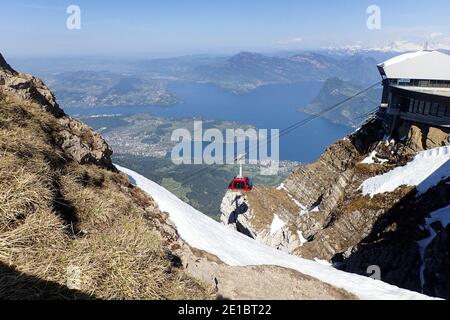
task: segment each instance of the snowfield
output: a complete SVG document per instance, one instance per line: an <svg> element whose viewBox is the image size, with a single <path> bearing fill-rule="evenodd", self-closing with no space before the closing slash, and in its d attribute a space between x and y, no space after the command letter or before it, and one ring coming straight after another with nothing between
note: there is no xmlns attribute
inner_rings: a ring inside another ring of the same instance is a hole
<svg viewBox="0 0 450 320"><path fill-rule="evenodd" d="M190 246L210 253L218 257L227 264L233 266L274 265L296 270L304 274L311 276L324 282L352 293L361 299L372 300L380 299L387 300L408 300L415 299L419 300L432 298L418 293L402 289L370 278L344 272L323 264L288 254L262 244L217 222L190 206L156 183L133 171L116 165L118 169L128 175L133 183L151 196L158 204L162 211L168 212L180 235Z"/></svg>
<svg viewBox="0 0 450 320"><path fill-rule="evenodd" d="M430 188L436 185L442 180L450 176L450 147L441 147L421 152L415 156L413 160L403 167L398 167L384 174L369 179L363 182L361 187L363 195L368 195L373 196L387 192L392 192L399 187L403 185L410 186L416 186L419 193L425 192Z"/></svg>

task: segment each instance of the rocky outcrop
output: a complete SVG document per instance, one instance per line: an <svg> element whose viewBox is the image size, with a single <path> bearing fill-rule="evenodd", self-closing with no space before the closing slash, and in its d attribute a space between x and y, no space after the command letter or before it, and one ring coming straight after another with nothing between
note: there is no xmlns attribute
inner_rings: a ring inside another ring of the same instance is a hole
<svg viewBox="0 0 450 320"><path fill-rule="evenodd" d="M414 151L421 151L425 150L439 147L449 145L450 141L450 128L441 128L431 127L426 125L416 124L410 124L406 123L399 129L403 131L408 131L407 135L408 139L406 145Z"/></svg>
<svg viewBox="0 0 450 320"><path fill-rule="evenodd" d="M81 164L91 163L114 170L114 167L111 160L112 150L100 134L99 134L81 122L69 117L63 117L58 120L61 129L55 134L55 139L62 149L76 161Z"/></svg>
<svg viewBox="0 0 450 320"><path fill-rule="evenodd" d="M238 215L238 224L245 226L245 233L264 243L306 258L326 260L346 271L367 275L370 267L375 265L381 269L382 280L402 287L442 297L448 298L448 270L450 266L447 258L449 254L447 233L444 225L422 259L418 243L428 235L423 225L428 214L450 204L448 182L444 180L437 186L419 195L414 187L401 186L392 192L369 197L361 195L360 186L366 180L404 165L421 151L450 144L448 128L441 128L406 122L400 123L394 134L390 136L391 119L381 114L380 117L370 120L353 134L329 147L317 162L299 167L277 190L267 189L247 194L240 205L247 208L246 214ZM280 192L300 206L295 210L285 210ZM277 230L270 231L275 216L282 221ZM425 268L423 285L421 281L421 268ZM231 208L222 208L223 218Z"/></svg>
<svg viewBox="0 0 450 320"><path fill-rule="evenodd" d="M6 61L0 52L0 70L4 71L2 72L16 73L12 68ZM0 83L1 85L1 81Z"/></svg>
<svg viewBox="0 0 450 320"><path fill-rule="evenodd" d="M324 153L319 160L311 164L300 167L283 183L288 192L294 196L298 201L307 207L319 206L321 211L330 212L338 200L342 195L352 175L352 171L356 163L361 159L361 155L368 149L379 142L386 133L382 120L372 120L367 124L359 129L357 133L330 146Z"/></svg>
<svg viewBox="0 0 450 320"><path fill-rule="evenodd" d="M289 253L293 252L300 244L302 240L296 228L291 228L292 224L288 224L287 221L295 221L295 218L307 212L286 193L280 190L270 190L265 188L257 187L251 192L244 193L232 191L228 191L224 197L221 206L221 222L252 238L270 246Z"/></svg>
<svg viewBox="0 0 450 320"><path fill-rule="evenodd" d="M57 103L54 95L48 87L39 79L31 75L18 73L8 65L0 54L0 93L6 96L6 98L23 103L34 104L55 118L53 127L51 131L57 144L61 147L64 152L74 160L81 164L91 163L115 170L111 160L112 150L101 136L89 127L79 121L67 116Z"/></svg>
<svg viewBox="0 0 450 320"><path fill-rule="evenodd" d="M314 278L293 270L275 266L253 266L239 267L229 266L225 264L217 257L208 253L181 244L175 252L181 258L180 263L185 267L189 274L216 289L219 300L220 299L259 300L354 300L358 298L345 290L333 287Z"/></svg>
<svg viewBox="0 0 450 320"><path fill-rule="evenodd" d="M283 183L278 190L263 188L258 188L238 199L238 206L232 201L236 197L228 192L221 205L222 223L235 225L236 229L266 244L291 253L308 252L307 257L314 258L329 259L339 251L340 247L333 249L331 245L327 243L329 253L327 254L308 249L311 245L308 240L314 239L317 233L321 231L332 219L332 210L341 202L355 175L355 164L362 159L360 150L368 149L370 145L375 147L381 138L386 134L383 122L379 120L373 120L358 131L358 136L341 140L327 149L317 162L307 165L301 166L290 176ZM283 226L275 230L271 228L274 218L283 220ZM227 205L233 202L233 206Z"/></svg>
<svg viewBox="0 0 450 320"><path fill-rule="evenodd" d="M448 185L450 177L425 193L417 195L415 190L390 196L391 205L384 209L375 221L369 225L371 229L367 236L347 252L335 255L332 260L344 270L361 274L366 274L368 266L375 265L380 268L382 280L408 289L426 293L430 295L449 298L448 283L448 271L450 266L448 261L449 249L445 226L431 225L435 229L436 236L428 247L423 248L425 254L422 258L419 243L430 236L430 232L425 225L425 219L429 217L429 214L450 204L450 189Z"/></svg>
<svg viewBox="0 0 450 320"><path fill-rule="evenodd" d="M11 93L25 101L32 101L40 105L45 111L49 112L55 116L60 117L65 115L63 111L57 103L54 95L44 83L40 79L28 74L21 74L17 72L9 66L0 54L0 88L3 93Z"/></svg>

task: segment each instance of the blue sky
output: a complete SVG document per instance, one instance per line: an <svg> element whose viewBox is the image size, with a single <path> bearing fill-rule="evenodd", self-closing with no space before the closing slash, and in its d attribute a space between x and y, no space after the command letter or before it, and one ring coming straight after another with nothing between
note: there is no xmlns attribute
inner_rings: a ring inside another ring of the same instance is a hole
<svg viewBox="0 0 450 320"><path fill-rule="evenodd" d="M359 45L364 46L383 46L393 42L399 42L404 45L428 41L450 47L450 23L448 17L450 10L450 1L446 0L369 0L314 0L308 1L276 0L150 0L146 1L56 0L0 0L0 52L10 56L62 56L73 55L144 56L167 56L202 53L232 53L242 51L270 52L288 50L314 49L333 46ZM81 9L81 30L67 30L66 25L66 7L76 3ZM381 8L381 30L369 30L366 25L367 17L366 8L373 3Z"/></svg>

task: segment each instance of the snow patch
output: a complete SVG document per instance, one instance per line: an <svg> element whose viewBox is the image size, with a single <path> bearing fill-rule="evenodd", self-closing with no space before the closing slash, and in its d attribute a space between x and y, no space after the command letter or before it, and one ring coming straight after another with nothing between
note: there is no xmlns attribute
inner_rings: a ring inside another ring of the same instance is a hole
<svg viewBox="0 0 450 320"><path fill-rule="evenodd" d="M374 164L376 161L380 163L385 163L389 161L386 159L381 159L377 157L377 152L375 151L373 151L370 155L360 162L363 164Z"/></svg>
<svg viewBox="0 0 450 320"><path fill-rule="evenodd" d="M274 265L292 269L354 294L361 299L408 300L415 299L422 300L431 298L421 294L393 286L383 282L366 277L341 271L329 266L325 266L319 263L288 254L262 244L217 222L190 206L156 183L133 171L116 165L118 169L128 175L131 181L152 197L159 206L160 210L168 212L180 235L190 246L210 253L219 257L222 261L231 266Z"/></svg>
<svg viewBox="0 0 450 320"><path fill-rule="evenodd" d="M376 155L377 154L376 151L373 151L371 154L362 161L360 162L363 164L373 164L374 162L374 158Z"/></svg>
<svg viewBox="0 0 450 320"><path fill-rule="evenodd" d="M314 258L314 262L315 261L320 264L326 266L331 266L333 265L329 262L325 260L317 259L319 258Z"/></svg>
<svg viewBox="0 0 450 320"><path fill-rule="evenodd" d="M305 214L306 212L307 214L307 210L306 206L303 205L298 201L290 194L288 192L288 195L291 199L301 210L301 215Z"/></svg>
<svg viewBox="0 0 450 320"><path fill-rule="evenodd" d="M286 223L282 220L280 219L278 215L275 214L270 229L270 234L273 235L275 234L284 227Z"/></svg>
<svg viewBox="0 0 450 320"><path fill-rule="evenodd" d="M300 246L302 246L309 241L306 240L308 239L305 239L302 233L302 231L298 230L297 233L299 238L300 244Z"/></svg>
<svg viewBox="0 0 450 320"><path fill-rule="evenodd" d="M372 197L377 194L381 194L387 192L392 192L402 185L411 186L416 186L418 190L421 194L437 184L442 180L450 176L450 147L441 147L421 152L415 156L413 160L403 167L398 167L382 175L377 176L364 181L360 187L362 190L363 195L369 195Z"/></svg>
<svg viewBox="0 0 450 320"><path fill-rule="evenodd" d="M308 211L306 207L306 206L303 205L290 194L288 190L283 183L275 189L278 190L282 190L286 192L291 199L301 210L300 216L301 215L306 214Z"/></svg>

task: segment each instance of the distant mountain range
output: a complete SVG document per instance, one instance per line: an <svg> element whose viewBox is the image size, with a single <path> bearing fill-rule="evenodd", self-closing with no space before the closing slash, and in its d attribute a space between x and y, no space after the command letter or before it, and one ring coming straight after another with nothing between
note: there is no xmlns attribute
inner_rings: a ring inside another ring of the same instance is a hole
<svg viewBox="0 0 450 320"><path fill-rule="evenodd" d="M15 65L32 70L46 81L53 89L62 105L66 107L134 106L143 105L155 105L168 106L176 102L177 98L168 88L169 81L183 81L212 84L239 94L245 93L266 85L277 84L287 84L305 81L326 81L331 78L338 78L345 82L347 86L364 87L381 80L375 65L399 53L391 51L382 51L353 48L331 48L312 52L283 52L275 54L264 54L249 52L242 52L232 56L220 55L196 55L162 59L130 59L126 60L90 58L76 59L46 59L14 61ZM323 96L332 84L339 84L335 81L330 81L324 89Z"/></svg>
<svg viewBox="0 0 450 320"><path fill-rule="evenodd" d="M229 57L213 57L209 56L189 57L140 61L135 66L140 73L150 74L155 77L210 83L214 84L237 93L244 93L265 85L306 81L324 81L331 77L338 77L344 80L357 82L363 84L372 83L378 80L379 76L376 68L377 62L372 56L355 54L344 56L334 56L326 53L308 52L297 53L289 56L281 55L277 56L248 52L243 52Z"/></svg>

